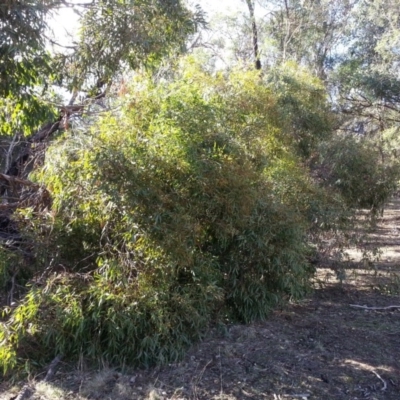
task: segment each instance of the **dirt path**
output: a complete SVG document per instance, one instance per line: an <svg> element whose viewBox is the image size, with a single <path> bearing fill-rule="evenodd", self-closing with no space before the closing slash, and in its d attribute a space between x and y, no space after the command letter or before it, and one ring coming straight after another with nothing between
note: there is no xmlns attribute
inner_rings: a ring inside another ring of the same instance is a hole
<svg viewBox="0 0 400 400"><path fill-rule="evenodd" d="M318 272L318 281L313 296L300 304L290 305L285 309L274 312L268 321L248 326L233 326L212 332L209 338L191 349L182 362L157 369L132 371L128 374L121 374L115 371L106 369L99 373L60 371L52 385L37 385L32 399L113 399L120 400L137 399L156 400L217 399L221 400L256 399L371 399L400 400L400 309L384 310L367 310L351 307L352 304L380 307L400 304L400 200L396 199L388 206L374 233L370 235L370 249L380 246L381 260L364 269L365 264L355 264L347 271L347 278L342 285L335 279L332 271L321 268ZM0 396L9 400L17 393L17 387ZM350 250L350 257L356 261L361 258L359 252Z"/></svg>

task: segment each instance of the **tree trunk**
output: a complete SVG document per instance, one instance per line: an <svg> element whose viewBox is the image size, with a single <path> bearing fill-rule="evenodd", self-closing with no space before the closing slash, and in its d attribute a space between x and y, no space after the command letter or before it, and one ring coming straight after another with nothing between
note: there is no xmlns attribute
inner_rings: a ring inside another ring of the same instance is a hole
<svg viewBox="0 0 400 400"><path fill-rule="evenodd" d="M252 26L253 46L255 62L255 66L256 70L261 70L262 66L261 65L259 50L258 43L258 34L257 27L254 10L254 4L252 0L246 0L247 5L249 10Z"/></svg>

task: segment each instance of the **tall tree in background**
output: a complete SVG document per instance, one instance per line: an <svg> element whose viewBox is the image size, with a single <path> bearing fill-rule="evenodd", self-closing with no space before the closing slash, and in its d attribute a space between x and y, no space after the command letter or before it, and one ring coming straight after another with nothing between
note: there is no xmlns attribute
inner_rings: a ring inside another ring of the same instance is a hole
<svg viewBox="0 0 400 400"><path fill-rule="evenodd" d="M400 82L398 71L400 60L399 50L400 38L400 1L392 0L388 2L378 1L360 1L357 10L357 16L352 34L352 38L347 55L337 72L337 84L340 90L343 106L343 110L347 113L358 117L363 123L363 131L377 132L400 123Z"/></svg>
<svg viewBox="0 0 400 400"><path fill-rule="evenodd" d="M353 16L351 12L354 8L357 0L336 0L332 1L326 0L317 1L313 0L276 0L272 2L273 9L269 23L269 35L274 38L282 60L293 60L311 69L319 78L327 80L328 71L333 65L340 53L340 49L345 46L348 39L349 22Z"/></svg>
<svg viewBox="0 0 400 400"><path fill-rule="evenodd" d="M249 10L249 14L251 22L252 29L252 33L253 49L254 55L255 69L257 70L261 70L261 64L259 48L258 39L258 32L255 14L255 1L253 0L246 0L246 3Z"/></svg>

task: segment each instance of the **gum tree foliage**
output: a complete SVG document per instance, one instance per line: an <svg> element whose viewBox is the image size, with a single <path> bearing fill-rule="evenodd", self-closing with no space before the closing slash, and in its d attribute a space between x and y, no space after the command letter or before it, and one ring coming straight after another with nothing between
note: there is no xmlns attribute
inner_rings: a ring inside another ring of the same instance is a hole
<svg viewBox="0 0 400 400"><path fill-rule="evenodd" d="M32 1L28 0L15 1L11 0L4 0L0 5L0 134L15 134L15 130L25 131L33 126L37 126L48 117L49 107L41 101L40 94L46 89L49 78L52 74L49 63L51 58L45 48L45 42L44 33L47 27L46 18L54 7L55 2L51 0Z"/></svg>
<svg viewBox="0 0 400 400"><path fill-rule="evenodd" d="M1 39L0 90L2 129L9 134L14 134L16 129L23 127L25 134L29 135L31 129L36 128L50 115L43 112L52 108L42 100L49 96L48 88L59 86L76 97L76 92L85 91L88 97L94 96L122 70L135 69L145 65L153 66L163 57L178 49L182 52L187 37L196 31L198 25L204 23L203 16L199 8L194 12L189 11L180 0L121 0L115 1L97 0L81 5L82 9L67 2L21 0L17 2L13 1L5 1L0 6ZM80 15L81 27L78 40L68 50L50 55L46 48L50 34L46 22L55 8L65 5L76 8Z"/></svg>
<svg viewBox="0 0 400 400"><path fill-rule="evenodd" d="M300 65L307 67L321 79L326 81L332 68L339 60L343 46L348 44L354 16L352 12L358 0L348 1L282 0L262 1L243 1L249 8L248 13L239 12L234 16L223 16L215 25L219 26L227 25L220 33L218 27L214 28L215 32L213 38L216 43L219 37L225 44L225 48L232 51L238 60L243 60L243 55L247 55L248 61L255 56L255 38L257 45L257 53L266 69L287 61L294 61ZM254 23L256 27L256 35L254 35Z"/></svg>
<svg viewBox="0 0 400 400"><path fill-rule="evenodd" d="M203 13L198 5L194 12L189 10L182 0L97 0L90 4L82 15L78 46L76 51L66 58L60 57L60 61L65 65L64 77L69 84L71 90L87 88L94 90L107 84L122 71L133 70L143 66L154 67L163 57L184 51L188 37L196 32L199 26L205 25Z"/></svg>
<svg viewBox="0 0 400 400"><path fill-rule="evenodd" d="M357 13L358 18L352 36L352 42L349 48L348 56L343 62L337 73L338 80L346 113L367 117L359 120L370 123L370 130L366 125L360 128L364 133L382 130L393 124L398 124L399 118L399 96L400 82L398 77L399 55L400 22L398 14L400 9L400 2L396 0L386 2L378 1L374 2L364 1L359 2Z"/></svg>
<svg viewBox="0 0 400 400"><path fill-rule="evenodd" d="M9 311L0 333L2 344L0 358L5 369L27 359L46 360L59 353L75 358L81 355L94 361L103 360L117 364L149 365L178 359L190 343L202 336L211 323L233 321L247 322L266 318L271 308L288 300L302 297L309 288L309 278L313 271L307 260L310 251L307 234L324 202L323 190L313 183L298 153L298 143L291 134L290 113L283 115L280 100L279 74L261 80L258 73L238 70L228 75L209 75L189 60L176 66L175 79L155 80L143 74L121 88L122 109L103 116L90 131L81 134L67 133L49 150L43 170L36 172L36 180L47 187L53 198L52 213L40 213L27 210L23 213L25 222L40 240L36 247L36 258L42 265L41 280L32 286L18 307ZM293 77L283 84L302 93L291 100L325 122L325 95L318 80L288 65L282 72Z"/></svg>
<svg viewBox="0 0 400 400"><path fill-rule="evenodd" d="M338 88L339 102L343 123L342 128L344 132L353 134L360 140L368 143L379 152L378 162L387 172L386 176L389 177L398 165L400 113L400 99L399 95L400 83L398 72L399 61L399 53L398 49L400 33L400 22L399 18L400 2L396 0L386 2L380 1L358 1L353 28L347 54L333 75L333 80Z"/></svg>
<svg viewBox="0 0 400 400"><path fill-rule="evenodd" d="M39 72L47 66L48 60L48 56L44 49L44 39L42 35L47 26L45 20L46 16L50 11L54 4L52 1L6 1L1 2L0 9L0 22L1 30L0 34L1 42L0 48L1 54L1 70L0 93L1 97L18 94L39 81Z"/></svg>
<svg viewBox="0 0 400 400"><path fill-rule="evenodd" d="M267 34L273 38L283 60L293 60L311 69L324 81L332 97L333 106L338 110L345 129L352 130L354 134L381 133L398 122L398 91L399 87L398 74L399 9L400 4L397 0L385 1L354 0L344 1L285 0L281 1L267 2L272 9L268 21L269 30Z"/></svg>
<svg viewBox="0 0 400 400"><path fill-rule="evenodd" d="M272 9L270 14L268 35L272 37L282 60L293 60L309 68L319 77L325 81L340 52L338 47L347 45L349 31L353 16L352 12L358 0L337 0L333 1L323 0L319 1L313 0L275 0L267 3Z"/></svg>
<svg viewBox="0 0 400 400"><path fill-rule="evenodd" d="M261 9L257 1L247 1L243 0L241 7L233 12L225 13L217 13L210 19L206 30L200 30L200 35L194 44L196 56L203 58L205 64L209 64L209 68L218 68L222 63L225 69L233 68L239 64L244 64L250 67L258 69L261 63L263 68L267 66L277 65L272 61L274 49L268 46L267 29L267 22L265 18L260 18Z"/></svg>
<svg viewBox="0 0 400 400"><path fill-rule="evenodd" d="M254 50L252 46L252 36L251 23L247 15L242 12L238 11L237 12L228 14L217 14L209 21L207 30L201 30L194 44L193 54L195 54L198 59L202 59L203 64L208 66L209 70L215 70L216 66L221 65L226 69L232 68L240 64L251 65L254 59ZM262 31L263 26L257 21L258 32Z"/></svg>

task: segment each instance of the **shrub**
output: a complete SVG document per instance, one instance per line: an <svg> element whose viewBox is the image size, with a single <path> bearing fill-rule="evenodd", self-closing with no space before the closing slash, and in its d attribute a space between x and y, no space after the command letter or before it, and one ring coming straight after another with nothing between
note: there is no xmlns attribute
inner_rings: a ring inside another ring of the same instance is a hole
<svg viewBox="0 0 400 400"><path fill-rule="evenodd" d="M307 160L317 149L322 140L329 140L332 134L333 124L334 120L333 115L329 110L329 106L326 100L327 96L325 87L321 81L316 77L309 74L305 69L300 67L293 62L287 62L273 69L269 74L267 78L268 86L271 87L276 95L277 106L279 115L279 122L284 134L288 136L293 144L296 152L302 159Z"/></svg>
<svg viewBox="0 0 400 400"><path fill-rule="evenodd" d="M383 208L384 204L395 191L399 174L398 165L395 163L387 163L383 162L381 153L375 143L364 140L360 140L351 136L338 136L332 140L321 144L320 149L321 158L318 168L325 171L323 176L325 184L337 190L343 197L348 206L355 208L366 208L371 209L374 214Z"/></svg>
<svg viewBox="0 0 400 400"><path fill-rule="evenodd" d="M200 338L211 322L233 320L246 322L265 318L272 307L289 298L299 298L307 291L312 270L306 261L309 249L306 235L309 225L308 202L314 190L307 171L298 159L295 141L284 132L276 95L255 73L238 71L227 77L208 75L189 62L181 70L175 80L154 84L150 78L137 77L122 99L123 107L118 111L103 116L90 131L83 134L68 133L48 151L44 168L36 176L53 194L53 209L51 213L35 215L42 239L56 267L46 273L42 282L33 286L24 300L10 315L0 334L7 356L2 359L3 367L11 366L18 358L48 358L59 352L71 357L82 355L94 360L102 359L114 363L144 365L176 360L193 340Z"/></svg>

